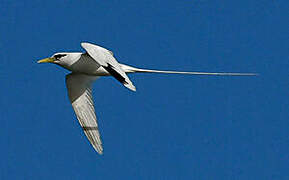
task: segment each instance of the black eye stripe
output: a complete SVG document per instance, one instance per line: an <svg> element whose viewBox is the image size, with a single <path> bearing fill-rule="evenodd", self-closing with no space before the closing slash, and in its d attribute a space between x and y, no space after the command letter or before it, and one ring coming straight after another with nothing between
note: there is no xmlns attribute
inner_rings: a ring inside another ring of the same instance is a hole
<svg viewBox="0 0 289 180"><path fill-rule="evenodd" d="M67 56L64 54L58 54L54 56L56 59L60 59L62 57Z"/></svg>

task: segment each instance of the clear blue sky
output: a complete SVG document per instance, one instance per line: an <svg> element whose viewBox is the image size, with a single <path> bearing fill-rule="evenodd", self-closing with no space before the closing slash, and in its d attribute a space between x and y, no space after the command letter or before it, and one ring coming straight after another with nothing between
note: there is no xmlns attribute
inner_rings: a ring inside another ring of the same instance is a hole
<svg viewBox="0 0 289 180"><path fill-rule="evenodd" d="M2 0L0 4L0 79L1 85L0 112L0 179L167 179L221 179L289 179L288 167L289 163L289 98L288 10L289 4L288 0L262 0L258 1L246 0L234 1L230 0L214 1L205 0L187 1L166 0L160 1L153 0L139 1L132 0L112 1L61 1L56 0L44 1L14 1ZM104 156L99 156L93 149L84 135L75 117L67 96L64 79L68 71L54 65L38 65L36 61L62 51L83 51L79 45L84 41L99 44L113 51L118 61L139 67L169 70L204 71L215 72L257 72L262 75L255 77L222 77L138 74L130 76L137 88L137 92L132 92L121 86L115 79L108 77L99 79L94 85L94 95L96 110L104 147Z"/></svg>

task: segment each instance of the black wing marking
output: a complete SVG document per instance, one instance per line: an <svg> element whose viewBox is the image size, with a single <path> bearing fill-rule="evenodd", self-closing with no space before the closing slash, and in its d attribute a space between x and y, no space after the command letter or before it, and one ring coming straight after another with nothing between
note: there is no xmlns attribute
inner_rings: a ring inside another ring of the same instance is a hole
<svg viewBox="0 0 289 180"><path fill-rule="evenodd" d="M106 70L114 77L120 82L123 84L128 84L125 80L125 78L119 74L116 70L114 70L113 66L108 63L108 66L103 66L105 69Z"/></svg>

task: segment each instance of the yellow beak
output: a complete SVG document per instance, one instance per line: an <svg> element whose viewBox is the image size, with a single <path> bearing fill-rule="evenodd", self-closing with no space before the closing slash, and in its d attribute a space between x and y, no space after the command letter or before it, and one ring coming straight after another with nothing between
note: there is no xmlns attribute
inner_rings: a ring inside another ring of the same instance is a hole
<svg viewBox="0 0 289 180"><path fill-rule="evenodd" d="M50 57L51 58L47 58L37 61L37 63L53 63L55 59Z"/></svg>

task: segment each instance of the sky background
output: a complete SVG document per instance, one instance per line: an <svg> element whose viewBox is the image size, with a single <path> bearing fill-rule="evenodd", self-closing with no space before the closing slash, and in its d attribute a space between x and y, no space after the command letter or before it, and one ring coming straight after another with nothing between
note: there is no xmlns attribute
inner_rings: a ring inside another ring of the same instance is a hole
<svg viewBox="0 0 289 180"><path fill-rule="evenodd" d="M219 1L201 0L168 0L164 1L152 0L137 1L133 0L111 1L88 0L84 1L55 0L45 1L26 1L0 0L0 80L1 84L0 111L0 179L170 179L245 179L289 179L289 100L289 80L288 71L289 65L288 0L240 0L236 1L226 0ZM111 77L100 78L94 85L94 94L95 106L105 153L101 156L96 153L86 138L77 121L68 99L64 79L68 71L52 64L36 64L37 60L48 57L57 52L70 51L83 51L79 44L85 41L94 43L112 50L118 61L138 67L167 70L222 72L256 72L261 75L257 77L225 77L145 74L133 74L129 76L137 88L136 92L129 91Z"/></svg>

